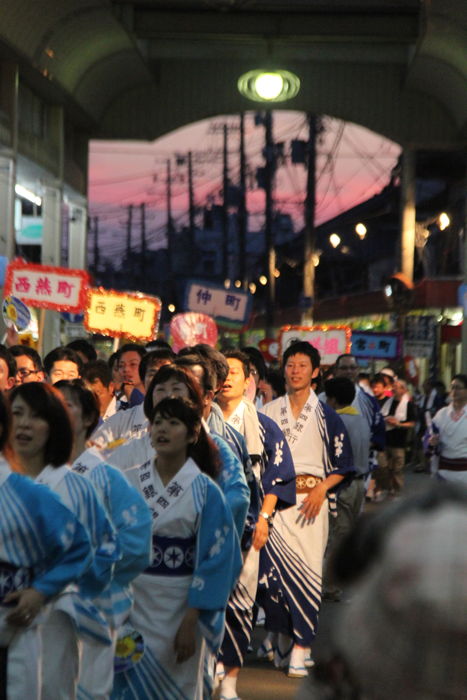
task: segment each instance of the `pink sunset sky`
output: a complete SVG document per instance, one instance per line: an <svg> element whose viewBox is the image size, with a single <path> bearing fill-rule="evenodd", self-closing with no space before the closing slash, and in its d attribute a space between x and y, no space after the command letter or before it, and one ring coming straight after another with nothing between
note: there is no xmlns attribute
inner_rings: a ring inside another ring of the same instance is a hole
<svg viewBox="0 0 467 700"><path fill-rule="evenodd" d="M229 174L232 184L237 184L239 171L238 142L238 116L228 115L205 120L176 130L151 143L131 141L122 142L94 141L90 143L89 189L88 193L90 216L98 216L102 243L112 242L112 255L124 250L128 204L139 205L146 201L148 248L165 247L166 197L166 162L171 158L172 176L172 210L176 225L186 223L188 204L187 164L177 164L177 155L184 157L189 150L193 152L195 205L201 209L206 203L222 202L222 124L229 124ZM387 184L401 149L397 144L360 126L323 116L323 130L318 142L317 172L316 223L320 224L377 193ZM291 163L288 156L276 172L274 200L276 209L292 215L297 231L303 224L303 204L305 199L306 171L303 165ZM264 128L254 124L254 112L249 112L245 118L246 152L249 172L247 201L250 230L259 230L263 222L264 192L256 187L254 173L263 163ZM274 111L274 141L284 143L284 154L290 154L290 142L294 139L307 139L307 124L304 112ZM139 212L134 213L135 231L137 230Z"/></svg>

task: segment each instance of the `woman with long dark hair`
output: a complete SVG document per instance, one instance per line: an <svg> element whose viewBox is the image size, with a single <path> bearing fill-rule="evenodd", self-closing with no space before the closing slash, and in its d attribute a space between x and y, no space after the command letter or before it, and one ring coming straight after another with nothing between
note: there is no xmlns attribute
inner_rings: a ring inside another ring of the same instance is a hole
<svg viewBox="0 0 467 700"><path fill-rule="evenodd" d="M204 661L207 652L216 653L222 639L225 606L241 567L241 555L231 513L219 488L214 482L219 470L217 450L202 427L198 408L184 398L165 398L157 403L150 418L150 439L157 455L153 458L125 473L140 490L153 513L153 556L151 566L134 581L135 605L130 617L131 623L144 637L146 648L142 661L130 671L116 675L113 698L186 698L202 700Z"/></svg>
<svg viewBox="0 0 467 700"><path fill-rule="evenodd" d="M114 530L92 484L81 476L71 471L67 465L70 457L73 443L73 435L70 418L60 393L49 385L42 383L30 383L16 386L10 394L13 422L12 444L22 472L57 493L86 529L93 548L93 557L90 567L80 579L78 592L66 592L54 602L42 630L42 644L47 653L43 655L42 672L42 700L70 700L76 696L77 679L79 674L79 637L100 639L108 645L111 641L108 623L93 604L92 599L100 594L110 582L115 561L119 558L119 554Z"/></svg>
<svg viewBox="0 0 467 700"><path fill-rule="evenodd" d="M118 630L128 617L133 600L130 584L134 578L144 571L150 563L152 528L151 513L139 491L134 488L120 471L105 462L96 448L86 449L86 442L97 424L99 417L99 405L94 393L86 388L82 380L77 379L70 381L60 381L54 385L61 393L70 414L74 440L70 461L72 470L88 479L93 484L110 518L116 532L120 556L114 567L112 581L98 597L93 599L93 603L108 621L112 642L109 646L101 640L82 639L81 666L78 688L79 697L91 697L95 700L106 700L110 695L113 686L115 650Z"/></svg>
<svg viewBox="0 0 467 700"><path fill-rule="evenodd" d="M11 422L9 406L0 392L0 642L3 652L0 688L1 697L37 699L41 697L40 676L40 623L44 620L43 608L50 599L60 594L67 585L79 579L91 563L91 545L85 529L70 510L47 488L36 484L28 478L11 471L12 455L9 445ZM33 442L33 437L23 432L22 440Z"/></svg>

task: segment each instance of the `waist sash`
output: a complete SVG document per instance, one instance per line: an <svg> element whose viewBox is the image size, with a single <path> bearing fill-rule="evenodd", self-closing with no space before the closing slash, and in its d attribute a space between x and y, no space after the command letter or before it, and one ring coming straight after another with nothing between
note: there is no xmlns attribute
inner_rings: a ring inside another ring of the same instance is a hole
<svg viewBox="0 0 467 700"><path fill-rule="evenodd" d="M442 456L440 456L439 463L439 469L443 470L456 471L467 471L467 458L454 459L450 459Z"/></svg>
<svg viewBox="0 0 467 700"><path fill-rule="evenodd" d="M196 537L187 538L165 537L157 535L153 535L152 546L153 559L151 564L144 572L145 574L163 576L188 576L193 574L195 562L195 553Z"/></svg>
<svg viewBox="0 0 467 700"><path fill-rule="evenodd" d="M17 602L5 604L3 601L4 597L9 593L24 589L30 586L31 577L31 573L28 568L16 566L8 562L0 561L0 605L5 607L16 606Z"/></svg>

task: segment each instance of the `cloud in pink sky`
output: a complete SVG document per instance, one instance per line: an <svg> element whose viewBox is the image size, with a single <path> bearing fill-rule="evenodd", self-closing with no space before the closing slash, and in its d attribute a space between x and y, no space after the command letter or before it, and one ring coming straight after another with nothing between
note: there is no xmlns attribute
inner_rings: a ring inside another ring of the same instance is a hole
<svg viewBox="0 0 467 700"><path fill-rule="evenodd" d="M186 222L188 205L187 164L177 157L193 152L195 203L199 209L209 203L222 202L222 124L229 124L229 178L234 185L238 182L239 168L238 143L238 115L217 117L180 128L151 143L131 141L121 142L93 141L90 145L88 198L91 216L98 216L105 241L108 236L114 242L121 237L123 250L128 205L146 203L149 246L155 248L165 245L167 159L171 160L172 176L172 206L174 218L180 223ZM322 133L319 138L317 164L316 224L322 223L377 193L387 184L400 152L400 146L362 127L324 116ZM274 197L276 210L291 214L298 230L303 224L303 213L306 190L306 172L303 165L293 165L288 157L277 171ZM256 168L263 164L264 128L254 124L254 112L246 114L245 124L249 190L247 196L247 204L250 216L250 230L258 230L263 222L264 192L256 187L254 175ZM289 155L291 139L307 139L307 124L305 113L277 110L274 114L273 140L284 143L284 152Z"/></svg>

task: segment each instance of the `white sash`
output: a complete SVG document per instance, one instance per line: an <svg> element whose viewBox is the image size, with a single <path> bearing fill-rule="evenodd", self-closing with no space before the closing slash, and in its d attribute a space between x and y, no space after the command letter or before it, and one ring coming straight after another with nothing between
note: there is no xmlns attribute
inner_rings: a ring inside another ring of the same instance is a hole
<svg viewBox="0 0 467 700"><path fill-rule="evenodd" d="M2 457L0 457L0 487L1 487L12 473L10 466L6 460Z"/></svg>
<svg viewBox="0 0 467 700"><path fill-rule="evenodd" d="M153 522L158 524L162 522L164 517L173 505L179 502L183 496L189 489L193 481L201 473L193 459L189 458L183 466L165 487L157 484L155 477L155 469L152 460L149 460L139 467L139 480L142 493L152 513L153 518Z"/></svg>
<svg viewBox="0 0 467 700"><path fill-rule="evenodd" d="M297 443L306 431L306 426L312 414L315 410L318 403L318 398L311 389L308 398L295 422L291 426L291 419L293 419L293 415L289 397L286 395L282 397L280 408L280 414L278 423L285 436L290 447Z"/></svg>
<svg viewBox="0 0 467 700"><path fill-rule="evenodd" d="M42 470L35 480L37 483L44 484L50 487L52 491L55 491L58 486L66 475L68 473L69 469L67 465L63 465L59 467L55 467L48 465Z"/></svg>
<svg viewBox="0 0 467 700"><path fill-rule="evenodd" d="M103 462L102 456L98 451L92 448L86 450L78 456L71 466L72 471L76 472L80 474L84 474L88 472L93 470L99 464Z"/></svg>

